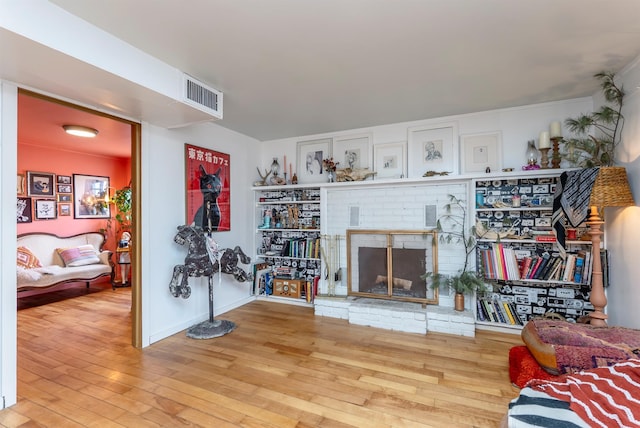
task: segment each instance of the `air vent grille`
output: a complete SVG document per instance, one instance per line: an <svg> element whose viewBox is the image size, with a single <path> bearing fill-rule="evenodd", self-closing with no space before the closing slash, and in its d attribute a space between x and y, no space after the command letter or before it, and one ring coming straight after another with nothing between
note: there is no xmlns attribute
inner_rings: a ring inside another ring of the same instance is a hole
<svg viewBox="0 0 640 428"><path fill-rule="evenodd" d="M184 77L184 102L205 112L209 113L217 118L222 119L223 94L221 92L209 87L190 76L185 74Z"/></svg>

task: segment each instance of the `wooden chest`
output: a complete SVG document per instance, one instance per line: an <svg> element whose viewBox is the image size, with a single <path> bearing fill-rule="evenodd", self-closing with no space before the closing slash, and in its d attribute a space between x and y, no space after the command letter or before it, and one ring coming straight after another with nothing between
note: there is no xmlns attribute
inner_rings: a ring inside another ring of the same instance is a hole
<svg viewBox="0 0 640 428"><path fill-rule="evenodd" d="M273 281L273 295L278 296L297 298L300 298L301 294L301 289L304 285L304 281L299 279L285 279L275 278Z"/></svg>

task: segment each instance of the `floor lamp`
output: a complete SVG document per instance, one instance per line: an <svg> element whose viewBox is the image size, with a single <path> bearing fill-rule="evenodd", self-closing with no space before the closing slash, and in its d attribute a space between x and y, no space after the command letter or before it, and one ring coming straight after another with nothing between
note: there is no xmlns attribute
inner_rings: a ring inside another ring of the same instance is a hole
<svg viewBox="0 0 640 428"><path fill-rule="evenodd" d="M635 205L627 178L625 167L601 167L593 186L589 202L590 208L590 215L587 223L592 242L592 276L590 301L595 310L590 313L590 324L597 327L607 327L607 316L603 311L607 301L604 290L600 248L601 238L603 234L602 227L604 223L598 212L606 207L625 207Z"/></svg>

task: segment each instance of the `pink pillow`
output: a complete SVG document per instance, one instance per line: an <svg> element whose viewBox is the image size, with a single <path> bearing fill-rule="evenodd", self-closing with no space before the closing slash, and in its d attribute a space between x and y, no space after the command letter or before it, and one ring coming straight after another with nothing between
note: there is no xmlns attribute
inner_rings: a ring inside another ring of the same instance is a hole
<svg viewBox="0 0 640 428"><path fill-rule="evenodd" d="M56 250L64 262L65 266L72 267L100 263L100 260L95 251L94 247L91 245L80 245L82 246L67 248L58 248Z"/></svg>

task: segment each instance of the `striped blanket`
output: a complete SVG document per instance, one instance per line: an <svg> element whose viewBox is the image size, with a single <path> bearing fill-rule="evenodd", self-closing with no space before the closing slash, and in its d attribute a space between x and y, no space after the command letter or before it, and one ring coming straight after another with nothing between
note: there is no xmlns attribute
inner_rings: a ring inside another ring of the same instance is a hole
<svg viewBox="0 0 640 428"><path fill-rule="evenodd" d="M532 380L521 392L519 397L510 403L508 417L509 427L623 427L640 427L640 398L638 394L640 387L640 360L632 359L607 367L601 367L563 376L561 381Z"/></svg>

